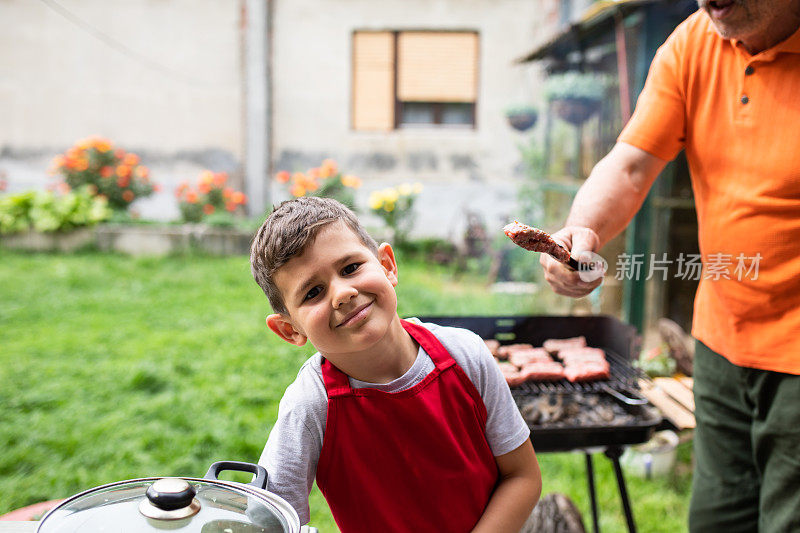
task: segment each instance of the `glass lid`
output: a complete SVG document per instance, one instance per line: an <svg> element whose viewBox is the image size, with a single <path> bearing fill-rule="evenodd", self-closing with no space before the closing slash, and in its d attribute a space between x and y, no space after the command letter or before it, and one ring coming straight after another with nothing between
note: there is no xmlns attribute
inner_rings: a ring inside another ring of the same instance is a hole
<svg viewBox="0 0 800 533"><path fill-rule="evenodd" d="M188 478L149 478L110 484L87 491L67 500L48 514L39 525L38 533L68 533L82 531L113 533L172 530L184 532L217 533L279 533L296 531L292 511L284 501L271 494L234 483Z"/></svg>

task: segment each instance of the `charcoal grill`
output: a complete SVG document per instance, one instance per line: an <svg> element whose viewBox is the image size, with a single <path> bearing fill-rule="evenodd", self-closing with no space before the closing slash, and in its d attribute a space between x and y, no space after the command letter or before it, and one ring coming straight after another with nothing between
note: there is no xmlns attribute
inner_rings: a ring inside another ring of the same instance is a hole
<svg viewBox="0 0 800 533"><path fill-rule="evenodd" d="M572 383L564 379L556 382L542 382L530 381L510 389L517 405L543 394L553 393L566 394L607 394L621 404L632 417L633 423L592 425L562 424L557 426L531 425L531 439L537 453L574 451L581 450L585 453L594 531L600 533L594 479L592 454L601 450L613 463L628 529L632 533L636 531L635 524L619 460L623 447L648 441L662 421L660 413L638 394L639 371L632 366L632 360L639 351L639 337L634 327L610 316L429 316L419 318L424 322L464 328L474 332L484 339L497 339L501 344L524 343L541 346L546 339L585 336L587 345L604 349L610 366L610 379L581 383Z"/></svg>

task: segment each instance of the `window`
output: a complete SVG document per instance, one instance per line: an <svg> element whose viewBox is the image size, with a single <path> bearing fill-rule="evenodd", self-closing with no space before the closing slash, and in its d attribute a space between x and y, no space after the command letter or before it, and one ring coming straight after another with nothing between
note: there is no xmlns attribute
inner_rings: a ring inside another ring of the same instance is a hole
<svg viewBox="0 0 800 533"><path fill-rule="evenodd" d="M478 35L474 32L446 32L405 31L401 32L355 32L353 36L353 92L352 123L355 130L388 130L410 127L474 127L477 90L478 56Z"/></svg>

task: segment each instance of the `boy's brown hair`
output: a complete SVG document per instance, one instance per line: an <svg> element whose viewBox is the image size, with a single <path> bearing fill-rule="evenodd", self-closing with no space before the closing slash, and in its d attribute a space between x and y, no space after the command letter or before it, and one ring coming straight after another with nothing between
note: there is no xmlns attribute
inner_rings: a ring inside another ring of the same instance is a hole
<svg viewBox="0 0 800 533"><path fill-rule="evenodd" d="M274 313L288 314L283 298L274 280L275 272L294 256L302 254L306 246L314 239L321 228L336 221L342 221L352 230L372 253L377 255L378 246L374 239L366 232L353 212L338 201L329 198L307 197L301 197L282 202L266 219L257 232L252 243L250 259L252 276L267 296Z"/></svg>

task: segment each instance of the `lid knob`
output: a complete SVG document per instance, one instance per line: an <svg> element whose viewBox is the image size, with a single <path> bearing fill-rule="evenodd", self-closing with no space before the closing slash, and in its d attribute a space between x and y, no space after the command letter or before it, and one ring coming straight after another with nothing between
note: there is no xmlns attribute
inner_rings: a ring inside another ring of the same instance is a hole
<svg viewBox="0 0 800 533"><path fill-rule="evenodd" d="M147 499L142 501L139 507L141 513L149 518L160 519L176 519L188 517L198 512L200 507L199 502L195 499L196 491L186 480L178 478L162 478L153 483L146 491Z"/></svg>

